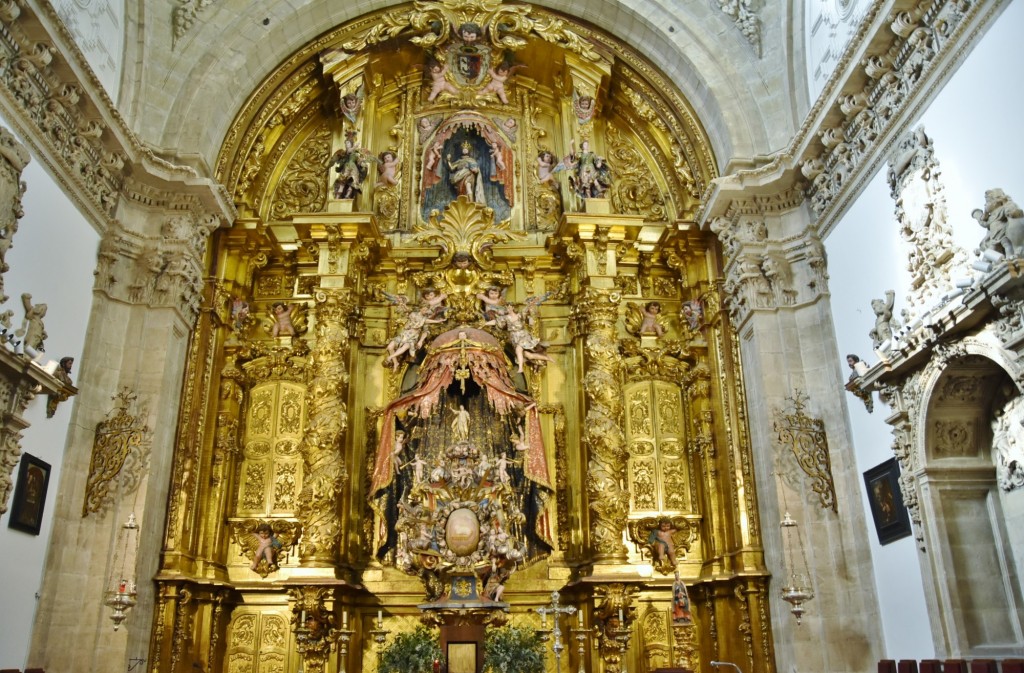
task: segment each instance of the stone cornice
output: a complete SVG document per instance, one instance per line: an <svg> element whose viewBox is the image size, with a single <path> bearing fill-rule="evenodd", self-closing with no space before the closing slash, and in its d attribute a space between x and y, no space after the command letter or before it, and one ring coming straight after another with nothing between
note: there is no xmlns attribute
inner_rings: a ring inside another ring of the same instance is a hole
<svg viewBox="0 0 1024 673"><path fill-rule="evenodd" d="M715 180L704 193L704 205L695 218L702 227L729 210L731 201L741 195L781 192L797 187L804 189L817 220L818 234L826 236L888 155L904 127L923 110L982 33L1006 4L1006 0L987 2L976 0L919 0L907 8L895 0L876 0L865 14L863 23L852 37L833 74L790 144L759 168L741 171Z"/></svg>
<svg viewBox="0 0 1024 673"><path fill-rule="evenodd" d="M177 164L158 155L130 129L81 53L71 35L49 2L0 0L0 111L94 227L103 232L114 224L127 177L168 193L193 195L200 201L202 210L227 223L236 217L233 205L225 189L192 166Z"/></svg>

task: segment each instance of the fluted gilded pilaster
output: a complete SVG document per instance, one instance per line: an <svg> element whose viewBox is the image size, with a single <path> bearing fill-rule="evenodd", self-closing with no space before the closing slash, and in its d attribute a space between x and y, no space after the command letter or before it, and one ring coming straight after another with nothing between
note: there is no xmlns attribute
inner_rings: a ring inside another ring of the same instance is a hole
<svg viewBox="0 0 1024 673"><path fill-rule="evenodd" d="M615 328L618 317L620 297L618 291L588 287L582 294L579 305L579 314L583 324L586 370L583 383L587 408L582 439L588 455L587 489L590 513L591 541L596 560L603 562L621 562L627 560L627 551L622 541L629 510L629 492L623 487L628 455L620 422L622 407L620 378L621 362Z"/></svg>
<svg viewBox="0 0 1024 673"><path fill-rule="evenodd" d="M348 424L345 397L349 376L346 361L349 346L348 317L352 309L350 290L336 289L321 289L316 292L316 341L308 359L306 401L308 421L301 447L304 464L304 483L299 498L301 503L299 515L303 525L303 536L299 547L300 563L304 566L334 566L342 528L339 515L339 499L349 478L342 456L342 442Z"/></svg>

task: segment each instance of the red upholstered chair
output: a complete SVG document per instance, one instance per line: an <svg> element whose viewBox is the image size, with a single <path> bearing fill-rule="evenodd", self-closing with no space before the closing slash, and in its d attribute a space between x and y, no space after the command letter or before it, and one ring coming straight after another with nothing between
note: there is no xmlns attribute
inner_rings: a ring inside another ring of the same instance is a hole
<svg viewBox="0 0 1024 673"><path fill-rule="evenodd" d="M966 662L962 660L946 660L943 669L944 673L968 673L968 666Z"/></svg>
<svg viewBox="0 0 1024 673"><path fill-rule="evenodd" d="M1024 660L1012 659L1010 660L1005 660L1001 662L1001 667L1002 673L1024 673Z"/></svg>
<svg viewBox="0 0 1024 673"><path fill-rule="evenodd" d="M896 663L895 660L881 660L878 662L877 673L897 673Z"/></svg>
<svg viewBox="0 0 1024 673"><path fill-rule="evenodd" d="M970 673L998 673L997 663L993 660L975 660L970 663Z"/></svg>
<svg viewBox="0 0 1024 673"><path fill-rule="evenodd" d="M44 669L40 668L31 668L25 670L25 673L45 673Z"/></svg>
<svg viewBox="0 0 1024 673"><path fill-rule="evenodd" d="M21 673L20 669L0 669L0 673Z"/></svg>
<svg viewBox="0 0 1024 673"><path fill-rule="evenodd" d="M942 673L942 663L938 660L921 660L919 667L920 673Z"/></svg>
<svg viewBox="0 0 1024 673"><path fill-rule="evenodd" d="M918 668L916 660L900 660L897 669L898 673L918 673Z"/></svg>

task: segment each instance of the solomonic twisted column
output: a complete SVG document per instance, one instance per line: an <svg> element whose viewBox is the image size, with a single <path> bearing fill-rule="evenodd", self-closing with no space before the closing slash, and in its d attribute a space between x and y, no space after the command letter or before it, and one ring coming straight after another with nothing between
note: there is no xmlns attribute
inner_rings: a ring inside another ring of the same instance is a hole
<svg viewBox="0 0 1024 673"><path fill-rule="evenodd" d="M303 527L303 534L299 549L300 561L303 566L334 566L341 533L338 505L340 496L349 478L342 459L342 440L348 424L345 393L349 377L345 360L349 346L349 335L346 324L351 307L349 292L345 290L321 290L317 292L316 341L308 361L306 402L308 417L306 432L301 445L304 467L303 487L299 497L302 504L299 512Z"/></svg>
<svg viewBox="0 0 1024 673"><path fill-rule="evenodd" d="M587 488L591 518L591 541L598 561L619 562L627 560L627 551L622 541L628 515L629 493L622 486L628 455L619 421L622 411L620 376L621 360L615 330L618 313L618 292L588 287L582 298L580 314L585 324L585 354L587 370L583 379L587 409L582 440L588 451L588 467Z"/></svg>

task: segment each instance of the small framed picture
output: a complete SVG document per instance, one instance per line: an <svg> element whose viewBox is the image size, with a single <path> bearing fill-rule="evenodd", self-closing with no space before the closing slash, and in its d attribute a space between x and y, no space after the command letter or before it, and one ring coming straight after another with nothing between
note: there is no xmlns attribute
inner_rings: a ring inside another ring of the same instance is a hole
<svg viewBox="0 0 1024 673"><path fill-rule="evenodd" d="M10 510L9 527L34 535L39 535L41 526L51 468L49 464L25 452L21 459L14 495Z"/></svg>
<svg viewBox="0 0 1024 673"><path fill-rule="evenodd" d="M864 479L871 510L880 544L885 545L911 535L911 526L908 512L904 504L899 483L899 465L895 457L865 472Z"/></svg>

